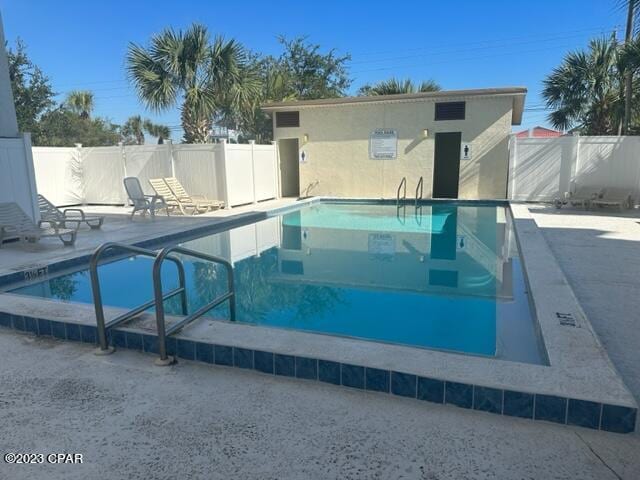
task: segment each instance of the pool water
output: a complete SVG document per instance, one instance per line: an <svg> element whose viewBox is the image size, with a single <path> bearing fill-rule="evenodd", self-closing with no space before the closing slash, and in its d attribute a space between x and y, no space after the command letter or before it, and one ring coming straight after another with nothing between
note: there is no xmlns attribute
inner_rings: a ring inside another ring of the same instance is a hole
<svg viewBox="0 0 640 480"><path fill-rule="evenodd" d="M543 349L530 309L515 237L507 209L502 206L482 206L447 203L397 209L395 205L318 203L253 224L180 243L185 247L226 258L234 264L238 322L350 337L532 363L545 363ZM103 265L99 269L104 304L119 307L135 307L152 298L151 260L144 257L132 257ZM226 291L226 275L222 267L184 257L190 312ZM88 270L82 270L16 289L14 293L76 302L93 303ZM178 286L175 265L165 261L162 272L165 291ZM222 320L228 319L228 307L224 305L210 312L209 316ZM178 297L166 301L167 313L179 314Z"/></svg>

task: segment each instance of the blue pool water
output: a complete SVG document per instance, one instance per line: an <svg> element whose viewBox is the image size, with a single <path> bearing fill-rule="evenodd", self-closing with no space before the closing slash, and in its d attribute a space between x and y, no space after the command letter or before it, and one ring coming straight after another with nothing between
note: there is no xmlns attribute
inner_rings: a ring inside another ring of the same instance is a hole
<svg viewBox="0 0 640 480"><path fill-rule="evenodd" d="M234 264L239 322L366 339L534 363L543 363L543 351L530 310L515 238L507 211L504 207L449 204L424 205L416 211L412 205L398 211L394 205L320 203L246 226L183 242L183 246L229 259ZM134 307L152 298L151 261L144 257L133 257L102 265L99 270L104 305ZM14 293L77 302L92 303L88 271L82 270L15 289ZM189 307L191 312L226 290L226 277L223 268L185 258ZM162 273L165 290L177 286L175 266L166 262ZM228 318L227 307L221 306L208 315L223 320ZM168 313L179 314L176 298L166 302Z"/></svg>

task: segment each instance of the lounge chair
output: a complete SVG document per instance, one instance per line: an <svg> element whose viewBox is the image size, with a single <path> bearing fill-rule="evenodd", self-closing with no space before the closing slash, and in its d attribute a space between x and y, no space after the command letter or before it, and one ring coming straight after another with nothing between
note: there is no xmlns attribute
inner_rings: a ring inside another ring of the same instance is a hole
<svg viewBox="0 0 640 480"><path fill-rule="evenodd" d="M155 178L148 181L157 195L162 196L167 204L173 207L177 207L183 215L203 213L210 210L210 206L207 204L201 204L188 197L178 197L169 187L163 178Z"/></svg>
<svg viewBox="0 0 640 480"><path fill-rule="evenodd" d="M215 210L220 208L224 208L225 205L223 201L209 199L201 195L189 195L176 177L168 177L164 179L168 186L179 200L198 204L202 208L206 207L210 210Z"/></svg>
<svg viewBox="0 0 640 480"><path fill-rule="evenodd" d="M595 199L591 201L591 205L602 207L608 206L617 207L620 209L631 208L633 205L633 201L632 190L627 188L622 188L608 187L603 190L601 194Z"/></svg>
<svg viewBox="0 0 640 480"><path fill-rule="evenodd" d="M131 214L131 220L137 211L141 211L144 217L148 211L153 219L157 210L165 209L168 217L171 206L167 204L162 196L156 195L146 195L143 191L138 178L136 177L126 177L123 181L127 194L133 205L133 210Z"/></svg>
<svg viewBox="0 0 640 480"><path fill-rule="evenodd" d="M0 248L5 239L17 238L22 241L27 240L31 242L35 242L44 237L58 237L66 246L70 246L75 243L77 232L77 228L69 228L61 227L57 222L49 220L41 220L36 224L16 203L10 202L5 203L0 203ZM45 224L50 226L44 227Z"/></svg>
<svg viewBox="0 0 640 480"><path fill-rule="evenodd" d="M587 186L581 186L576 188L574 192L565 192L563 200L557 199L554 202L556 208L560 208L564 205L568 204L574 207L580 206L588 209L592 201L602 194L602 188Z"/></svg>
<svg viewBox="0 0 640 480"><path fill-rule="evenodd" d="M82 209L76 208L67 208L61 211L45 197L39 194L38 199L41 219L54 221L66 228L67 224L76 225L76 230L83 222L92 229L100 229L104 221L105 216L92 216L86 215Z"/></svg>

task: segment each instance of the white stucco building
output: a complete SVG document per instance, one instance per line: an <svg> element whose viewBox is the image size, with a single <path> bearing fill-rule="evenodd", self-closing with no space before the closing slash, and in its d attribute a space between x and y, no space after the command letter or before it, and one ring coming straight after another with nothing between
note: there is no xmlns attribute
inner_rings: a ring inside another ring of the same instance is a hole
<svg viewBox="0 0 640 480"><path fill-rule="evenodd" d="M19 133L10 81L7 54L5 48L5 41L1 13L0 16L0 202L17 202L21 208L35 220L39 220L39 213L37 205L37 196L31 148L30 133Z"/></svg>
<svg viewBox="0 0 640 480"><path fill-rule="evenodd" d="M403 178L407 178L407 196L411 197L421 177L424 198L506 199L509 162L508 143L512 125L521 124L526 89L521 87L499 88L430 92L424 93L279 102L266 105L262 108L273 116L273 131L279 150L281 169L282 194L286 196L304 195L375 198L395 198L398 187Z"/></svg>

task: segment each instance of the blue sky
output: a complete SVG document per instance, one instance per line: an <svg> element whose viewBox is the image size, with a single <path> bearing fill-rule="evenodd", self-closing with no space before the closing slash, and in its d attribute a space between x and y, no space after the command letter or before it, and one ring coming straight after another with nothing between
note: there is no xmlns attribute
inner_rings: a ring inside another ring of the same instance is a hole
<svg viewBox="0 0 640 480"><path fill-rule="evenodd" d="M212 33L236 39L252 50L277 55L281 50L276 37L306 35L310 41L352 56L350 71L354 79L352 93L363 84L393 76L410 77L417 81L432 77L446 89L510 86L526 86L529 90L522 129L545 123L546 112L540 110L541 82L567 51L584 47L589 38L617 30L621 38L625 18L616 0L461 1L337 2L266 1L216 2L200 0L167 1L163 0L96 1L0 0L6 38L11 46L18 36L26 43L30 56L50 78L55 89L62 96L72 89L91 89L96 95L96 114L122 123L129 115L140 114L175 127L179 126L179 115L176 109L159 114L146 111L127 81L124 68L124 57L129 42L146 43L151 35L166 27L183 28L195 21L206 24ZM182 132L177 128L172 136L178 140Z"/></svg>

